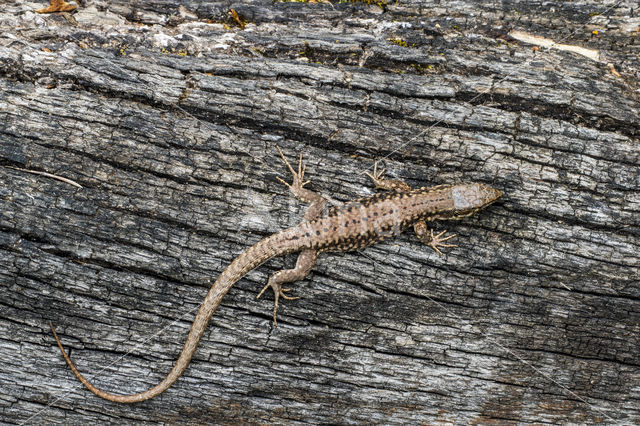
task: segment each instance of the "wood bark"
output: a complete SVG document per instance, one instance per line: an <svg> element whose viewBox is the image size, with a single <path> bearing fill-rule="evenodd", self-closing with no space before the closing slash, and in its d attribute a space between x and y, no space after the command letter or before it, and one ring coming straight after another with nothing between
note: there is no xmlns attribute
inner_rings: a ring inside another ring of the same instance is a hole
<svg viewBox="0 0 640 426"><path fill-rule="evenodd" d="M17 0L0 9L0 403L1 422L85 424L89 422L174 423L547 423L640 423L640 103L638 99L640 19L634 1L511 2L425 1L318 3L83 0L74 14L35 15L36 3ZM354 254L322 255L312 275L292 287L301 300L281 302L277 329L271 325L272 296L254 299L271 273L294 264L293 258L274 259L243 278L224 299L184 376L159 398L135 405L119 405L96 398L77 381L63 361L47 325L52 321L80 370L99 387L117 393L135 393L156 384L171 368L209 283L242 251L268 234L299 222L304 209L275 178L289 177L275 150L278 144L291 159L303 152L311 189L330 196L333 204L374 193L364 172L381 158L389 175L415 186L465 181L488 182L505 193L503 200L472 218L433 226L457 234L456 247L439 256L409 234Z"/></svg>

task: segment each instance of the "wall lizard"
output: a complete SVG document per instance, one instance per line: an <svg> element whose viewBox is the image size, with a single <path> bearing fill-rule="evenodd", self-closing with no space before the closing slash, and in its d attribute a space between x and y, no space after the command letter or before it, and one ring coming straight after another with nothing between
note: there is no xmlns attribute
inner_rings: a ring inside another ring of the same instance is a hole
<svg viewBox="0 0 640 426"><path fill-rule="evenodd" d="M294 268L274 273L257 297L261 296L269 287L274 291L275 297L273 312L275 325L279 298L296 299L286 294L289 289L282 287L284 283L300 280L307 276L315 265L319 252L341 252L357 250L394 236L412 226L419 240L441 254L439 247L456 247L446 242L456 235L444 236L446 230L434 235L433 230L428 230L426 222L433 220L458 219L469 216L499 199L503 193L486 185L478 183L469 183L413 189L404 181L384 179L384 170L378 170L376 162L373 173L367 173L377 189L387 190L370 197L357 200L325 210L327 199L303 187L310 182L304 180L305 167L300 153L297 171L291 166L278 146L280 155L293 177L291 184L278 177L290 190L297 199L310 204L299 224L271 235L258 242L232 261L213 284L201 305L195 317L183 348L171 371L160 383L143 392L127 395L119 395L106 392L97 388L81 375L65 351L51 323L51 329L64 358L76 377L93 393L107 400L123 403L140 402L157 396L170 387L186 369L192 357L210 319L224 296L234 284L250 271L271 258L289 253L300 252Z"/></svg>

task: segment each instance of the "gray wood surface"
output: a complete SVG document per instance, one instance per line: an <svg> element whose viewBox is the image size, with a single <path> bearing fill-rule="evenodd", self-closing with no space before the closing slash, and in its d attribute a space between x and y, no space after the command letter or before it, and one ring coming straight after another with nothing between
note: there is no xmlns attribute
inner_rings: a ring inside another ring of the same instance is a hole
<svg viewBox="0 0 640 426"><path fill-rule="evenodd" d="M319 3L83 0L74 14L35 15L46 2L4 2L0 11L0 417L1 423L306 423L640 423L640 91L640 22L635 1L510 2L426 1ZM272 260L241 280L222 303L184 376L160 398L134 405L119 405L99 399L82 387L65 365L47 325L51 320L81 371L103 389L126 394L146 389L165 376L178 354L194 314L212 281L235 256L264 236L298 222L304 209L275 178L287 174L277 155L276 144L292 159L303 151L312 188L338 202L374 193L363 171L382 158L389 174L419 186L469 180L490 183L506 193L502 201L470 219L433 225L458 234L456 247L441 257L409 235L353 254L322 255L312 275L292 287L303 298L281 304L278 329L271 324L272 296L254 299L271 273L293 264L293 257ZM558 44L530 43L530 36L544 37ZM28 173L25 169L70 179L82 188L47 175ZM231 16L234 9L245 28Z"/></svg>

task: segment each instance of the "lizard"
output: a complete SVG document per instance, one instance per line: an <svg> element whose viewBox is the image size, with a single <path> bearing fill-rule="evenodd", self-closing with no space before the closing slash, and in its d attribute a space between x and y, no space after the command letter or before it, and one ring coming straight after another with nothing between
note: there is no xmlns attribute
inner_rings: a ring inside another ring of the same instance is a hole
<svg viewBox="0 0 640 426"><path fill-rule="evenodd" d="M300 152L297 170L292 167L281 149L277 147L280 155L293 177L291 184L277 176L279 181L286 185L296 198L309 204L300 223L264 238L236 257L218 277L209 290L197 313L180 354L171 371L158 384L143 392L125 395L114 394L99 389L85 378L77 369L64 349L51 322L50 326L58 346L66 362L74 374L91 392L107 400L122 403L135 403L155 397L165 391L178 379L188 366L199 342L213 314L229 289L247 273L273 257L299 252L295 268L275 272L257 296L258 298L270 287L275 295L273 311L274 325L278 326L276 316L280 297L290 300L298 298L286 294L289 290L283 284L300 280L307 276L315 265L319 252L347 252L361 249L397 235L411 226L420 241L442 254L440 247L456 247L448 242L456 234L445 236L446 230L434 235L433 229L429 230L426 221L436 220L460 219L471 215L502 197L502 192L482 183L449 184L413 189L404 181L384 178L385 169L378 170L376 162L372 173L366 172L377 189L385 190L371 196L326 209L327 201L324 197L304 187L310 182L303 179L306 169Z"/></svg>

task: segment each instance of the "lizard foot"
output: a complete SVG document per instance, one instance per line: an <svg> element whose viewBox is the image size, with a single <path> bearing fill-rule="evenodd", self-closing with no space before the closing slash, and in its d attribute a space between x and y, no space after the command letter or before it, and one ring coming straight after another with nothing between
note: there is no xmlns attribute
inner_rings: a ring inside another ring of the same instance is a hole
<svg viewBox="0 0 640 426"><path fill-rule="evenodd" d="M427 243L427 245L434 249L437 253L441 255L443 254L438 247L457 247L457 245L451 244L445 244L444 242L456 236L456 233L445 237L442 236L448 231L444 230L436 235L435 236L432 229L430 230L429 240Z"/></svg>
<svg viewBox="0 0 640 426"><path fill-rule="evenodd" d="M292 182L291 184L287 183L283 178L277 177L279 181L287 186L291 191L295 193L300 191L304 186L311 181L304 181L304 175L306 168L302 161L302 153L300 153L297 173L293 168L288 161L279 147L277 147L281 157L293 176Z"/></svg>
<svg viewBox="0 0 640 426"><path fill-rule="evenodd" d="M275 281L271 279L269 281L259 293L256 298L260 298L265 291L270 287L273 289L275 298L273 312L273 316L274 324L277 328L277 311L279 299L281 295L283 299L290 300L295 300L301 298L285 295L286 291L287 292L291 290L288 288L283 288L281 283Z"/></svg>
<svg viewBox="0 0 640 426"><path fill-rule="evenodd" d="M305 213L304 220L311 220L320 216L326 205L326 199L320 195L303 187L311 181L304 181L304 175L306 168L302 160L302 153L300 153L297 171L293 168L284 155L280 147L276 146L282 159L292 175L292 183L290 184L280 177L276 177L280 182L287 186L293 195L299 200L310 204Z"/></svg>
<svg viewBox="0 0 640 426"><path fill-rule="evenodd" d="M410 186L405 182L400 180L390 179L386 179L383 177L386 169L382 168L381 170L378 170L378 165L379 161L376 161L374 164L373 174L367 171L363 172L372 179L376 189L399 191L405 192L411 190Z"/></svg>
<svg viewBox="0 0 640 426"><path fill-rule="evenodd" d="M377 188L381 187L382 181L384 180L383 176L386 170L384 168L379 171L378 170L378 165L379 161L375 161L374 166L373 173L369 173L368 171L363 172L370 177L374 184Z"/></svg>

